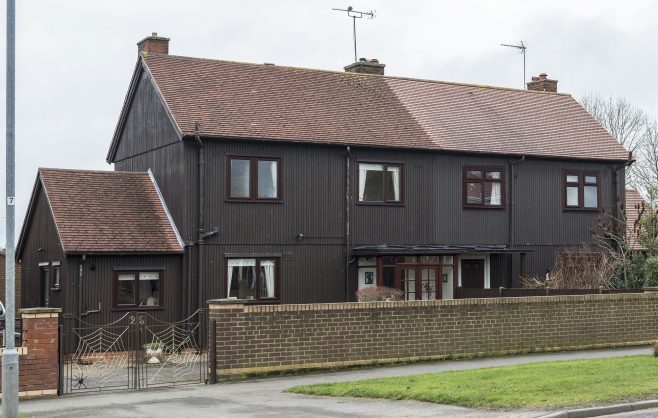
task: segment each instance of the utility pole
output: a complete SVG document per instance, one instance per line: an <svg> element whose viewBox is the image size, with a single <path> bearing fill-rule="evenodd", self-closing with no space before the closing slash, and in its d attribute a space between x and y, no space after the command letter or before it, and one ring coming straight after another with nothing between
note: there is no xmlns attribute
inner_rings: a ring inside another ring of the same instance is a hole
<svg viewBox="0 0 658 418"><path fill-rule="evenodd" d="M18 418L19 360L15 345L15 191L15 0L7 0L6 74L6 229L6 284L5 349L2 356L2 416L6 418Z"/></svg>

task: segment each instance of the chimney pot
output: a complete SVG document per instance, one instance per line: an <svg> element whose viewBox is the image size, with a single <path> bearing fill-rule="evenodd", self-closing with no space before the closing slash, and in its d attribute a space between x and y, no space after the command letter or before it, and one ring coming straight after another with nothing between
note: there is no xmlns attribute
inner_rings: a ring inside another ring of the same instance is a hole
<svg viewBox="0 0 658 418"><path fill-rule="evenodd" d="M358 73L365 74L384 75L385 64L380 63L377 59L372 59L360 58L359 61L348 65L344 67L345 72Z"/></svg>
<svg viewBox="0 0 658 418"><path fill-rule="evenodd" d="M152 32L151 36L146 37L137 43L138 49L138 53L141 55L147 55L150 53L164 54L168 54L169 50L169 43L170 39L165 37L159 37L157 32Z"/></svg>

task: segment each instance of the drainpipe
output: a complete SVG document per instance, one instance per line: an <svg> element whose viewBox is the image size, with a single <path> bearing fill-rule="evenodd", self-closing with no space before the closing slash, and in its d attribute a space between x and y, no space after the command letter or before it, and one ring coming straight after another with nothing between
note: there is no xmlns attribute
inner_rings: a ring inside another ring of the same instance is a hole
<svg viewBox="0 0 658 418"><path fill-rule="evenodd" d="M350 160L351 156L351 150L350 146L346 146L346 168L345 211L345 302L349 301L349 276L350 252L351 237L350 234L350 206L351 202L350 198L351 180Z"/></svg>
<svg viewBox="0 0 658 418"><path fill-rule="evenodd" d="M78 328L81 328L82 326L81 320L83 311L82 303L83 297L83 264L86 259L86 255L83 254L80 263L78 267Z"/></svg>
<svg viewBox="0 0 658 418"><path fill-rule="evenodd" d="M195 140L198 145L198 198L197 243L197 270L198 302L198 309L203 307L203 294L202 281L203 273L201 251L204 238L204 228L201 226L204 221L204 212L205 198L204 194L205 188L205 147L199 134L200 125L197 121L195 124Z"/></svg>
<svg viewBox="0 0 658 418"><path fill-rule="evenodd" d="M516 177L514 170L514 166L526 160L524 155L520 159L508 162L508 193L509 197L508 218L508 230L507 245L509 249L514 245L513 212L515 204L514 181ZM510 273L513 273L513 261L510 266ZM515 258L513 252L510 256L510 259L512 260ZM512 282L512 287L514 287L514 282Z"/></svg>

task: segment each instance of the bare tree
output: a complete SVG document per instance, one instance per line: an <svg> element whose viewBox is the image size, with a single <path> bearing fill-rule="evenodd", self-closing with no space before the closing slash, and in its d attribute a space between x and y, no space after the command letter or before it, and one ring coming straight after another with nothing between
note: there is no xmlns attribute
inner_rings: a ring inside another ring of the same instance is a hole
<svg viewBox="0 0 658 418"><path fill-rule="evenodd" d="M623 146L628 150L634 152L646 139L648 134L649 118L644 111L633 105L624 98L612 98L614 97L603 98L597 95L587 94L580 99L581 105Z"/></svg>
<svg viewBox="0 0 658 418"><path fill-rule="evenodd" d="M636 161L632 168L633 176L633 184L642 191L652 207L658 207L658 126L655 121L647 125L647 136L635 153Z"/></svg>

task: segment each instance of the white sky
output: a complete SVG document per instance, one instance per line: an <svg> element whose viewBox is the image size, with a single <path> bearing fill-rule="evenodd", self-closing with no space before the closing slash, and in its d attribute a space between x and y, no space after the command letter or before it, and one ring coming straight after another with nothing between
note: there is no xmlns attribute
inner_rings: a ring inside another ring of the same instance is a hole
<svg viewBox="0 0 658 418"><path fill-rule="evenodd" d="M523 40L527 46L527 77L543 72L559 81L558 90L579 97L586 93L623 96L653 116L658 116L654 79L658 66L655 41L658 37L658 2L647 1L562 0L540 1L461 1L279 0L275 1L129 0L96 1L86 0L19 0L17 7L17 112L16 130L17 152L17 231L21 226L38 167L109 169L105 157L136 60L136 42L152 32L171 38L171 54L336 70L353 61L351 19L331 8L352 6L359 11L377 10L377 18L357 21L358 57L377 58L386 65L386 74L393 75L512 87L521 87L522 59L518 51L498 45ZM0 12L0 46L5 47L4 3ZM4 135L0 149L0 178L5 179ZM4 242L4 197L0 209L0 242ZM0 132L4 132L5 101L0 99ZM0 67L0 80L4 80L4 63ZM4 180L0 192L4 196Z"/></svg>

